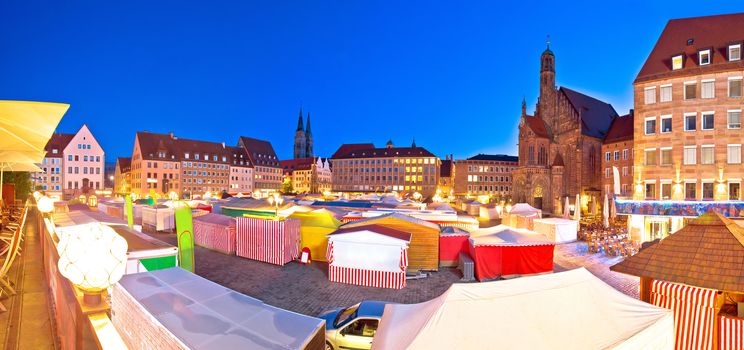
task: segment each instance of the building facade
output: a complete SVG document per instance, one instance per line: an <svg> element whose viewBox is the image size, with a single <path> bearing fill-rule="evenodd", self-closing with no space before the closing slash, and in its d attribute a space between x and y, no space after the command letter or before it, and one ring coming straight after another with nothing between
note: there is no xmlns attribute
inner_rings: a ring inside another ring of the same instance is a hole
<svg viewBox="0 0 744 350"><path fill-rule="evenodd" d="M440 161L440 175L438 181L437 191L442 198L447 197L454 196L454 179L456 174L455 172L454 161L450 155L446 155L445 160Z"/></svg>
<svg viewBox="0 0 744 350"><path fill-rule="evenodd" d="M742 80L744 76L744 62L741 57L744 43L744 14L736 14L670 20L634 82L634 103L636 112L634 138L635 147L633 200L641 202L652 213L658 213L658 208L726 205L741 200L741 183L744 176L744 167L741 162L741 146L744 142L744 133L741 128L742 94ZM650 240L663 237L683 227L689 217L682 212L678 215L642 215L634 212L629 221L631 235L638 240Z"/></svg>
<svg viewBox="0 0 744 350"><path fill-rule="evenodd" d="M254 195L257 192L262 196L279 191L282 184L282 170L275 152L270 142L249 137L241 136L239 139L238 147L242 148L253 166L254 178Z"/></svg>
<svg viewBox="0 0 744 350"><path fill-rule="evenodd" d="M104 189L105 170L104 172L105 152L95 138L87 125L83 124L76 134L55 133L50 139L45 148L47 155L43 160L41 168L44 172L36 178L40 178L38 184L50 195L57 196L61 199L67 199L76 198L80 195L90 195Z"/></svg>
<svg viewBox="0 0 744 350"><path fill-rule="evenodd" d="M315 158L306 158L280 161L283 171L283 175L291 184L294 193L312 193L321 194L331 190L332 176L329 159Z"/></svg>
<svg viewBox="0 0 744 350"><path fill-rule="evenodd" d="M298 120L298 125L295 133L294 144L294 159L312 158L315 154L313 149L314 143L311 130L310 115L308 111L307 118L307 124L305 128L303 125L303 116L302 107L300 110Z"/></svg>
<svg viewBox="0 0 744 350"><path fill-rule="evenodd" d="M389 140L385 148L377 148L372 144L344 144L337 150L331 158L332 168L332 185L333 191L366 193L375 192L389 192L396 191L406 196L417 192L425 196L433 196L436 191L440 170L440 159L423 147L417 147L414 142L411 147L396 147Z"/></svg>
<svg viewBox="0 0 744 350"><path fill-rule="evenodd" d="M499 155L480 154L463 160L458 160L454 162L455 171L454 180L454 195L459 197L478 196L486 196L494 198L506 197L511 195L512 188L512 172L518 167L518 157L498 154Z"/></svg>
<svg viewBox="0 0 744 350"><path fill-rule="evenodd" d="M237 147L229 147L232 153L231 157L229 185L229 189L228 192L232 195L236 195L239 193L249 195L253 192L254 186L254 170L247 154L243 148L235 146Z"/></svg>
<svg viewBox="0 0 744 350"><path fill-rule="evenodd" d="M116 163L114 177L114 186L113 193L117 195L127 195L132 192L131 183L131 158L127 157L118 157Z"/></svg>
<svg viewBox="0 0 744 350"><path fill-rule="evenodd" d="M634 116L632 109L629 114L614 119L612 123L605 139L602 145L602 199L606 195L611 199L614 195L623 198L631 197L633 189L633 158ZM616 182L617 184L617 194L616 191Z"/></svg>
<svg viewBox="0 0 744 350"><path fill-rule="evenodd" d="M548 46L541 56L540 77L540 94L534 116L527 114L525 101L522 102L522 112L519 125L519 165L513 173L512 197L515 202L525 202L546 212L560 214L566 196L573 203L577 194L581 195L580 208L584 211L592 207L592 202L600 200L601 176L601 146L611 123L617 114L611 105L594 98L564 87L556 88L555 81L555 56Z"/></svg>

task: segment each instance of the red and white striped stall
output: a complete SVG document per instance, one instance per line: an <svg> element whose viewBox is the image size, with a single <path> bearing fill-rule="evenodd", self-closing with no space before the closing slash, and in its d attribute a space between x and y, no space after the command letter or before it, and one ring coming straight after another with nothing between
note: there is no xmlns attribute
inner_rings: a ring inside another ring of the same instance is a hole
<svg viewBox="0 0 744 350"><path fill-rule="evenodd" d="M364 286L397 289L405 288L406 276L405 272L408 265L408 245L412 234L378 225L367 225L363 226L340 229L329 235L327 253L329 273L329 281Z"/></svg>
<svg viewBox="0 0 744 350"><path fill-rule="evenodd" d="M707 289L669 282L654 280L651 287L651 300L652 304L672 310L674 314L675 336L675 349L704 350L709 350L713 348L713 327L716 320L715 301L717 294L716 290Z"/></svg>
<svg viewBox="0 0 744 350"><path fill-rule="evenodd" d="M208 213L193 217L194 240L196 245L211 249L230 255L235 254L236 246L236 222L234 218L228 216L216 214Z"/></svg>
<svg viewBox="0 0 744 350"><path fill-rule="evenodd" d="M744 350L744 319L731 316L720 316L720 339L719 341L721 350Z"/></svg>
<svg viewBox="0 0 744 350"><path fill-rule="evenodd" d="M276 220L242 217L236 218L236 255L242 257L278 265L283 265L295 259L299 256L300 235L300 221L295 219Z"/></svg>

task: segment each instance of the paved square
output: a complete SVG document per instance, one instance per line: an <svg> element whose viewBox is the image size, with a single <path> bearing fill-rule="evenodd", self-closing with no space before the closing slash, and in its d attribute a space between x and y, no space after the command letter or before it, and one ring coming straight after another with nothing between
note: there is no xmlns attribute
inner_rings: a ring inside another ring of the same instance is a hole
<svg viewBox="0 0 744 350"><path fill-rule="evenodd" d="M458 269L447 268L434 272L427 278L407 281L407 286L401 290L385 289L328 282L326 263L313 262L309 267L293 262L282 267L225 254L196 246L195 251L196 271L198 275L242 293L259 299L269 304L296 312L313 316L331 308L349 306L364 300L380 300L403 303L417 303L426 301L441 295L453 283L459 282L461 275ZM600 254L587 254L585 243L557 244L555 251L555 271L562 271L583 266L606 282L622 292L634 297L638 296L638 279L609 271L608 267L617 262L621 258L608 258ZM149 234L175 246L176 242L174 234Z"/></svg>

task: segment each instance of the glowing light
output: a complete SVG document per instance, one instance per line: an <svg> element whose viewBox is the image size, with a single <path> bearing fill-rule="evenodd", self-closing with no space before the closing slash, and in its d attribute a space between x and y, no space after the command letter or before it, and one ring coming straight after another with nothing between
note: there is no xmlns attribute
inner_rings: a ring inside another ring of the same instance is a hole
<svg viewBox="0 0 744 350"><path fill-rule="evenodd" d="M87 201L88 206L93 207L97 206L97 196L93 195L92 195L88 197L88 203Z"/></svg>
<svg viewBox="0 0 744 350"><path fill-rule="evenodd" d="M51 213L54 209L54 203L50 198L46 196L41 196L37 202L37 208L40 212L45 213Z"/></svg>
<svg viewBox="0 0 744 350"><path fill-rule="evenodd" d="M117 282L123 275L125 271L128 245L126 240L120 236L109 226L98 223L91 223L78 226L60 238L58 247L59 257L58 266L60 273L87 294L99 293ZM100 301L100 295L96 298L91 299Z"/></svg>
<svg viewBox="0 0 744 350"><path fill-rule="evenodd" d="M203 198L213 198L211 191L206 191L203 196Z"/></svg>
<svg viewBox="0 0 744 350"><path fill-rule="evenodd" d="M35 201L37 201L42 197L41 193L38 191L34 191L33 194L33 199L34 197Z"/></svg>
<svg viewBox="0 0 744 350"><path fill-rule="evenodd" d="M179 198L178 194L174 191L170 191L168 195L168 198L172 201L178 200Z"/></svg>

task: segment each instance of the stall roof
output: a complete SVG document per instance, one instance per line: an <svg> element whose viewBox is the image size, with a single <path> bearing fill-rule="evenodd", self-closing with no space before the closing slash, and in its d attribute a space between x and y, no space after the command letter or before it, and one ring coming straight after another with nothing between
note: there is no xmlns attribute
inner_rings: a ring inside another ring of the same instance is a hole
<svg viewBox="0 0 744 350"><path fill-rule="evenodd" d="M193 217L193 220L213 224L226 226L235 225L235 219L232 217L224 215L211 213L207 213L202 215Z"/></svg>
<svg viewBox="0 0 744 350"><path fill-rule="evenodd" d="M316 227L332 228L334 229L339 227L343 223L336 219L332 212L326 211L314 211L310 212L296 212L289 216L291 218L300 220L301 226Z"/></svg>
<svg viewBox="0 0 744 350"><path fill-rule="evenodd" d="M545 235L526 230L517 229L504 225L499 225L492 228L482 229L472 235L470 240L474 246L492 245L497 246L524 246L547 245L553 245L556 243L548 239Z"/></svg>
<svg viewBox="0 0 744 350"><path fill-rule="evenodd" d="M324 332L324 321L318 318L303 315L268 305L259 300L242 294L176 267L157 271L127 275L120 280L119 284L148 311L151 315L191 349L220 349L233 348L256 349L303 349L318 332Z"/></svg>
<svg viewBox="0 0 744 350"><path fill-rule="evenodd" d="M449 226L445 227L443 227L440 236L470 236L470 232L461 228L460 228Z"/></svg>
<svg viewBox="0 0 744 350"><path fill-rule="evenodd" d="M685 227L610 268L614 271L641 277L647 277L665 281L718 290L744 292L744 229L733 221L713 211L710 211L693 220Z"/></svg>
<svg viewBox="0 0 744 350"><path fill-rule="evenodd" d="M484 283L455 283L441 296L420 304L392 304L386 306L371 349L468 349L483 348L486 343L489 348L510 349L672 349L674 340L674 327L672 311L654 306L623 294L600 280L585 269L581 268L565 272Z"/></svg>
<svg viewBox="0 0 744 350"><path fill-rule="evenodd" d="M373 222L383 218L387 218L388 217L405 221L410 223L424 226L441 231L440 225L397 212L390 213L371 217L350 222L345 225L352 226L358 226L362 224L367 223L372 224Z"/></svg>
<svg viewBox="0 0 744 350"><path fill-rule="evenodd" d="M355 232L366 231L370 231L379 234L397 239L406 241L410 241L412 235L409 233L379 225L361 225L363 226L358 226L343 228L336 230L328 236L334 235L345 234Z"/></svg>

